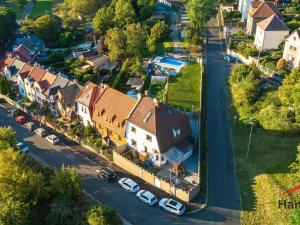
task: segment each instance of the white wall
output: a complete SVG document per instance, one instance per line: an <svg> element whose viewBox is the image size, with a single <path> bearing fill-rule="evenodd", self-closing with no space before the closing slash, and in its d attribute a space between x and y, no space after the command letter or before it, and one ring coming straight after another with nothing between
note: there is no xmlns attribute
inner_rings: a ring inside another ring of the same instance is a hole
<svg viewBox="0 0 300 225"><path fill-rule="evenodd" d="M263 50L278 49L280 44L284 41L286 36L288 36L289 32L290 31L265 31L263 44L262 49Z"/></svg>
<svg viewBox="0 0 300 225"><path fill-rule="evenodd" d="M83 125L85 126L89 125L93 125L93 122L92 122L90 113L88 107L85 106L80 103L77 103L77 114L82 120Z"/></svg>
<svg viewBox="0 0 300 225"><path fill-rule="evenodd" d="M135 149L139 152L144 152L145 150L145 145L147 148L147 152L150 154L154 154L154 150L156 150L160 152L159 149L157 141L156 136L155 136L144 130L139 127L136 126L129 122L127 122L126 131L126 140L129 146ZM131 145L132 141L132 139L136 141L137 145L138 146L134 147ZM147 140L146 139L146 135L148 135L152 137L152 141L151 142ZM135 133L131 131L133 126L136 130Z"/></svg>
<svg viewBox="0 0 300 225"><path fill-rule="evenodd" d="M27 95L27 99L28 97L31 101L35 101L35 90L34 92L32 84L34 83L30 82L31 81L27 78L24 79L26 93Z"/></svg>
<svg viewBox="0 0 300 225"><path fill-rule="evenodd" d="M265 33L264 30L257 26L255 37L254 43L255 47L259 50L263 50L264 40Z"/></svg>
<svg viewBox="0 0 300 225"><path fill-rule="evenodd" d="M284 50L283 57L288 62L291 67L299 67L300 63L300 41L296 32L295 33L291 35L287 40L286 38ZM294 59L292 62L292 58L294 58Z"/></svg>

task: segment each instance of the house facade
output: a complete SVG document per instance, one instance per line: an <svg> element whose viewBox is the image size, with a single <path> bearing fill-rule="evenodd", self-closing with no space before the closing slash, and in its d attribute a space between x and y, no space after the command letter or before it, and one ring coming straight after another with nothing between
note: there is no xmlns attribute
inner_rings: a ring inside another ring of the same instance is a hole
<svg viewBox="0 0 300 225"><path fill-rule="evenodd" d="M283 57L287 62L287 66L290 68L300 67L300 30L298 29L293 32L286 38L285 43L283 55Z"/></svg>
<svg viewBox="0 0 300 225"><path fill-rule="evenodd" d="M78 85L80 84L73 83L63 88L59 88L57 91L56 96L56 100L55 102L56 108L61 116L66 119L71 120L76 117L76 103L75 101L77 96L80 92L82 90L82 86Z"/></svg>
<svg viewBox="0 0 300 225"><path fill-rule="evenodd" d="M24 80L25 82L25 80L29 75L32 69L31 65L25 64L24 65L20 71L18 72L17 76L16 81L18 85L19 90L19 94L24 98L28 97L27 96L25 85Z"/></svg>
<svg viewBox="0 0 300 225"><path fill-rule="evenodd" d="M91 82L87 82L85 86L83 88L78 95L76 99L77 107L76 111L79 119L84 126L92 125L93 127L94 123L92 120L92 117L93 109L95 102L102 93L107 87L103 85L98 86Z"/></svg>
<svg viewBox="0 0 300 225"><path fill-rule="evenodd" d="M286 36L288 36L290 31L289 29L282 21L278 16L274 15L264 20L257 24L256 34L255 37L254 44L257 49L261 51L280 48L279 47L279 45L284 41Z"/></svg>
<svg viewBox="0 0 300 225"><path fill-rule="evenodd" d="M165 104L160 103L156 100L149 97L143 97L139 102L127 120L126 131L126 135L127 145L141 154L147 154L155 166L163 166L168 161L173 164L179 164L191 156L193 151L193 145L187 140L192 134L188 118L183 114L175 110L171 107Z"/></svg>
<svg viewBox="0 0 300 225"><path fill-rule="evenodd" d="M120 146L126 144L125 129L126 131L126 120L136 105L138 100L124 94L112 88L108 87L104 91L102 95L98 98L95 104L93 112L93 116L92 118L98 131L106 142L108 144L112 142L117 146Z"/></svg>
<svg viewBox="0 0 300 225"><path fill-rule="evenodd" d="M35 101L36 100L35 96L36 96L35 92L36 92L34 87L34 83L40 81L46 72L46 71L39 66L40 65L35 64L32 69L28 77L24 79L25 88L27 96L31 101Z"/></svg>
<svg viewBox="0 0 300 225"><path fill-rule="evenodd" d="M246 32L251 35L255 35L256 31L257 24L262 21L266 19L271 16L276 15L281 19L283 18L280 12L277 8L275 4L271 2L267 1L259 2L255 1L251 3L251 7L247 9L248 15L246 28Z"/></svg>
<svg viewBox="0 0 300 225"><path fill-rule="evenodd" d="M47 71L39 81L35 81L33 85L33 87L35 91L35 99L40 105L44 106L47 104L48 100L48 99L45 93L51 86L54 82L56 80L57 76Z"/></svg>

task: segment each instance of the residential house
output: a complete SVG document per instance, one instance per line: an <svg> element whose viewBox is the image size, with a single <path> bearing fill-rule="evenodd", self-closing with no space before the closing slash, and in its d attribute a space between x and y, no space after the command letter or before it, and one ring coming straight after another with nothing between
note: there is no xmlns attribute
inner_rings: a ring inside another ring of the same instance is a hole
<svg viewBox="0 0 300 225"><path fill-rule="evenodd" d="M286 38L285 43L283 55L283 57L287 62L287 66L290 68L300 67L300 29L294 31Z"/></svg>
<svg viewBox="0 0 300 225"><path fill-rule="evenodd" d="M276 6L273 2L266 1L262 1L257 7L257 3L251 4L251 6L248 10L248 14L246 30L248 34L253 35L255 35L256 29L257 24L262 21L275 14L276 15L281 19L283 19L283 18L280 12Z"/></svg>
<svg viewBox="0 0 300 225"><path fill-rule="evenodd" d="M43 52L45 48L45 43L42 39L37 36L33 34L29 35L27 35L23 37L19 38L16 39L16 43L15 48L20 45L22 44L23 45L32 51L36 51Z"/></svg>
<svg viewBox="0 0 300 225"><path fill-rule="evenodd" d="M130 77L132 78L129 78L126 84L132 88L138 91L139 91L143 88L144 84L144 79L135 77Z"/></svg>
<svg viewBox="0 0 300 225"><path fill-rule="evenodd" d="M40 105L45 106L47 102L48 99L45 93L52 85L56 79L57 77L57 76L47 71L39 81L35 81L33 85L33 87L35 91L35 99Z"/></svg>
<svg viewBox="0 0 300 225"><path fill-rule="evenodd" d="M112 142L116 145L119 146L126 144L126 139L125 135L126 127L126 120L130 115L137 103L139 101L112 88L108 87L104 91L100 97L97 100L94 107L93 114L92 118L95 123L96 127L98 131L102 137L108 144Z"/></svg>
<svg viewBox="0 0 300 225"><path fill-rule="evenodd" d="M241 22L246 22L248 17L248 10L250 7L255 8L257 8L261 3L261 1L257 0L239 0L238 9L238 11L240 11L242 15L241 20Z"/></svg>
<svg viewBox="0 0 300 225"><path fill-rule="evenodd" d="M33 86L36 81L40 81L46 72L46 71L37 64L35 64L32 69L28 77L24 79L25 88L27 96L31 101L35 101L35 90Z"/></svg>
<svg viewBox="0 0 300 225"><path fill-rule="evenodd" d="M263 51L271 49L277 49L281 43L285 40L285 37L289 35L290 30L289 29L277 15L273 15L257 24L256 34L255 37L254 44L258 50Z"/></svg>
<svg viewBox="0 0 300 225"><path fill-rule="evenodd" d="M36 51L33 51L25 46L26 45L20 44L17 48L16 47L12 53L9 54L14 55L12 56L16 57L25 62L32 63L36 61L36 57L37 53Z"/></svg>
<svg viewBox="0 0 300 225"><path fill-rule="evenodd" d="M139 102L127 120L126 133L127 145L142 154L148 154L153 162L156 166L162 166L168 161L173 164L179 164L191 156L193 151L193 146L189 140L188 140L192 135L188 117L182 113L165 104L159 102L155 99L151 99L150 97L143 97Z"/></svg>
<svg viewBox="0 0 300 225"><path fill-rule="evenodd" d="M56 96L58 90L67 86L71 81L65 77L60 73L58 74L56 79L49 89L45 91L45 95L47 96L49 102L53 104L55 104Z"/></svg>
<svg viewBox="0 0 300 225"><path fill-rule="evenodd" d="M73 83L69 85L62 88L60 88L57 90L56 99L56 107L60 115L64 118L71 120L76 117L76 101L75 103L76 98L82 89L82 88L83 87L76 83Z"/></svg>
<svg viewBox="0 0 300 225"><path fill-rule="evenodd" d="M5 76L6 78L6 71L8 66L13 62L14 58L10 57L5 57L7 58L1 58L0 61L0 74L1 76Z"/></svg>
<svg viewBox="0 0 300 225"><path fill-rule="evenodd" d="M86 59L85 62L89 65L95 68L99 68L103 66L107 61L108 63L108 56L106 55L98 55L96 56L95 56L91 58Z"/></svg>
<svg viewBox="0 0 300 225"><path fill-rule="evenodd" d="M17 83L19 88L19 94L24 98L28 97L27 96L24 80L28 77L33 67L25 63L21 70L18 72L16 80Z"/></svg>
<svg viewBox="0 0 300 225"><path fill-rule="evenodd" d="M21 64L24 63L14 57L10 56L9 56L4 59L2 59L1 73L3 77L4 76L9 80L14 80L14 78L13 78L22 67L25 64Z"/></svg>
<svg viewBox="0 0 300 225"><path fill-rule="evenodd" d="M77 107L76 111L80 121L82 121L83 125L85 126L89 125L93 125L92 116L93 110L95 103L98 98L107 87L104 85L97 86L97 85L89 81L86 84L78 95L76 99Z"/></svg>

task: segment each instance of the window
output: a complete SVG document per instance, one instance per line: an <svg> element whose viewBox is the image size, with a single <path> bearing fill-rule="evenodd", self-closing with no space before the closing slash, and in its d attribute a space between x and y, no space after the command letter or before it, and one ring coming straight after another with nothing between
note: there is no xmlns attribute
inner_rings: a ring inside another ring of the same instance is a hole
<svg viewBox="0 0 300 225"><path fill-rule="evenodd" d="M84 108L85 107L81 106L81 111L84 112Z"/></svg>
<svg viewBox="0 0 300 225"><path fill-rule="evenodd" d="M131 145L135 147L136 147L137 144L135 140L132 139L131 141Z"/></svg>
<svg viewBox="0 0 300 225"><path fill-rule="evenodd" d="M295 47L292 49L295 51L298 49Z"/></svg>
<svg viewBox="0 0 300 225"><path fill-rule="evenodd" d="M113 123L116 118L116 116L115 114L112 118L112 121Z"/></svg>
<svg viewBox="0 0 300 225"><path fill-rule="evenodd" d="M98 112L97 111L97 116L100 117L100 113Z"/></svg>
<svg viewBox="0 0 300 225"><path fill-rule="evenodd" d="M150 135L146 135L146 140L150 142L152 141L152 137Z"/></svg>
<svg viewBox="0 0 300 225"><path fill-rule="evenodd" d="M132 133L136 133L136 128L135 127L131 127L131 131Z"/></svg>
<svg viewBox="0 0 300 225"><path fill-rule="evenodd" d="M296 37L293 37L293 40L296 41Z"/></svg>
<svg viewBox="0 0 300 225"><path fill-rule="evenodd" d="M84 106L84 112L87 113L87 110Z"/></svg>
<svg viewBox="0 0 300 225"><path fill-rule="evenodd" d="M173 134L175 138L179 136L180 134L180 129L174 129L173 127L172 132L173 130Z"/></svg>
<svg viewBox="0 0 300 225"><path fill-rule="evenodd" d="M101 112L101 116L103 116L105 112L105 110L104 108Z"/></svg>
<svg viewBox="0 0 300 225"><path fill-rule="evenodd" d="M148 148L147 150L147 146L144 146L144 151L147 152Z"/></svg>

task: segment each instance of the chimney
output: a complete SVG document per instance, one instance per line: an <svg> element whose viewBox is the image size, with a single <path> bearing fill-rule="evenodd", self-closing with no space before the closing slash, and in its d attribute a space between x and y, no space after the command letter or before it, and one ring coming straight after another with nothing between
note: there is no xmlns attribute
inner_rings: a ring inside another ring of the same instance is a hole
<svg viewBox="0 0 300 225"><path fill-rule="evenodd" d="M142 94L140 93L139 94L138 92L137 97L139 101L142 97Z"/></svg>
<svg viewBox="0 0 300 225"><path fill-rule="evenodd" d="M158 101L155 97L153 100L156 107L160 106L159 105L159 99Z"/></svg>
<svg viewBox="0 0 300 225"><path fill-rule="evenodd" d="M144 93L145 96L148 96L148 92L149 93L147 89Z"/></svg>

